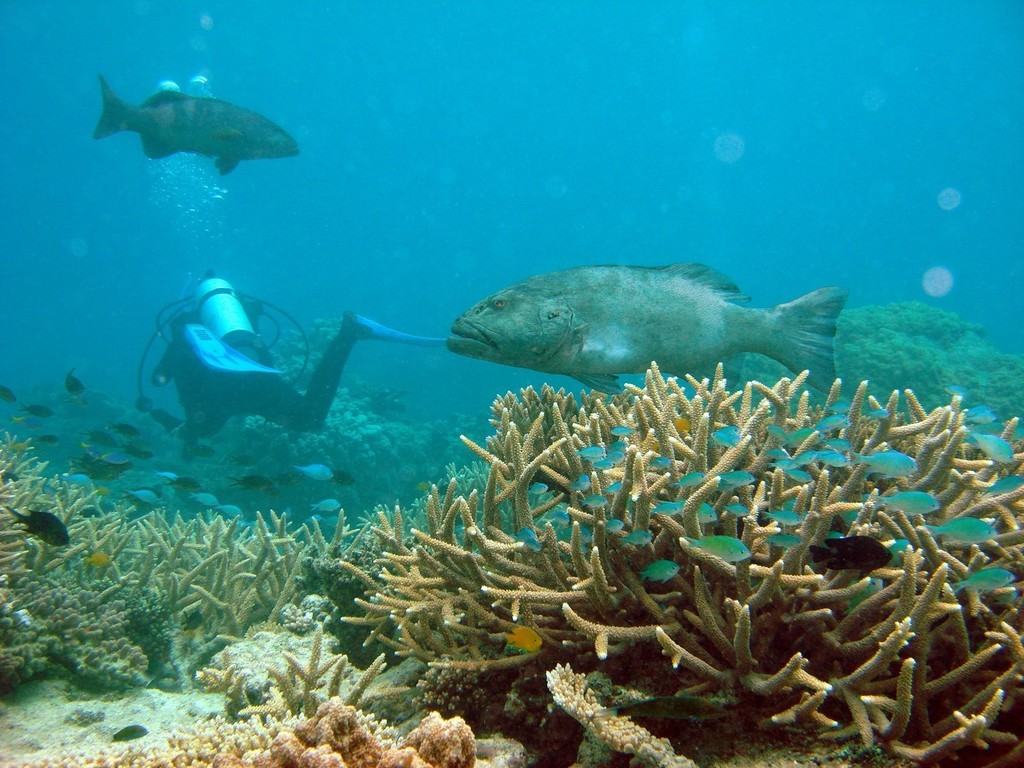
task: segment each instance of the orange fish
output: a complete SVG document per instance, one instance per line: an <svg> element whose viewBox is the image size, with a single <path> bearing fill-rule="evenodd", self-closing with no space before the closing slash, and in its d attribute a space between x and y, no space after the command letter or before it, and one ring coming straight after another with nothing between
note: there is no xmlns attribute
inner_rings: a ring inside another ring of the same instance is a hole
<svg viewBox="0 0 1024 768"><path fill-rule="evenodd" d="M684 435L690 431L692 426L690 419L683 417L679 417L674 420L674 424L679 434Z"/></svg>
<svg viewBox="0 0 1024 768"><path fill-rule="evenodd" d="M508 644L523 651L530 652L535 652L542 646L542 639L538 633L529 627L519 626L514 629L511 633L505 634Z"/></svg>
<svg viewBox="0 0 1024 768"><path fill-rule="evenodd" d="M94 567L101 568L108 566L113 560L106 554L102 552L95 552L84 559L84 562L89 565Z"/></svg>

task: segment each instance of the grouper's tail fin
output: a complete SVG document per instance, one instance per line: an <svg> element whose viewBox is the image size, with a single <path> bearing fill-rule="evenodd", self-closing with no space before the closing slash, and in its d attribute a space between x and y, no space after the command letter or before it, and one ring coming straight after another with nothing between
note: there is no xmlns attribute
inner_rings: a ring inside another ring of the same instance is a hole
<svg viewBox="0 0 1024 768"><path fill-rule="evenodd" d="M103 110L93 135L94 139L100 139L126 129L132 107L118 97L102 75L99 78L103 104Z"/></svg>
<svg viewBox="0 0 1024 768"><path fill-rule="evenodd" d="M775 336L772 356L796 374L809 369L808 384L827 393L835 378L834 339L837 326L837 319L847 300L848 290L838 287L826 287L814 291L785 304L777 305L773 311L776 315Z"/></svg>

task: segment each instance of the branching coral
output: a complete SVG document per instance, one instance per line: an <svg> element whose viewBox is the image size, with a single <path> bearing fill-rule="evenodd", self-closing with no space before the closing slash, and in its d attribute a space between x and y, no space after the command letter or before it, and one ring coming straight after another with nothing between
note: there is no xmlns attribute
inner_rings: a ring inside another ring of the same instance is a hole
<svg viewBox="0 0 1024 768"><path fill-rule="evenodd" d="M637 766L649 768L696 768L696 764L686 758L676 755L669 741L658 738L627 717L598 715L602 707L592 692L588 691L584 676L573 673L570 667L559 664L546 675L550 691L555 702L571 716L587 728L592 729L597 739L616 751L634 755Z"/></svg>
<svg viewBox="0 0 1024 768"><path fill-rule="evenodd" d="M244 640L234 643L215 656L211 665L196 672L197 681L208 690L222 692L226 695L228 715L244 718L254 716L284 719L301 713L311 717L325 700L340 697L347 704L356 707L384 665L384 654L380 655L365 671L357 676L346 655L331 652L334 638L326 637L319 627L313 634L302 638L286 632L256 631Z"/></svg>
<svg viewBox="0 0 1024 768"><path fill-rule="evenodd" d="M1020 695L1024 663L1018 595L1011 585L985 592L953 587L985 567L1007 568L1019 578L1024 558L1024 487L993 486L1024 460L1020 447L1010 461L997 463L965 440L972 431L959 400L926 412L910 390L879 403L861 383L849 401L841 401L838 381L822 406L813 407L800 377L728 391L720 369L713 380L688 380L692 392L652 368L644 385L619 396L584 395L581 405L564 392L527 390L496 401L492 416L497 432L484 446L464 441L491 468L484 492L458 496L455 481L428 497L426 530L406 530L401 509L379 516L375 532L385 551L378 576L348 565L372 590L352 621L372 627L372 637L400 653L443 666L486 670L595 652L600 661L624 651L668 657L679 687L694 693L726 691L760 713L765 727L799 724L826 729L832 738L856 737L914 760L931 763L968 745L1013 743L1021 736L996 726L1001 710ZM811 549L835 535L871 537L895 549L892 561L869 574L852 567L834 571L814 563ZM993 536L962 545L930 526L971 518L991 520ZM897 491L928 491L940 506L926 521L887 500ZM534 654L501 655L507 634L520 625L533 628L543 643ZM713 535L740 539L752 555L729 563L705 549L700 539ZM662 583L644 581L639 570L659 559L673 560L681 569ZM887 450L907 458L900 471L879 470L873 462ZM795 539L781 546L779 512ZM1016 419L1003 427L1001 440L1014 441ZM626 538L634 531L650 531L650 543ZM537 494L538 481L554 492Z"/></svg>
<svg viewBox="0 0 1024 768"><path fill-rule="evenodd" d="M10 514L0 514L0 632L0 689L13 687L22 680L55 665L65 668L82 681L121 684L144 681L143 673L168 674L183 680L190 671L191 658L205 660L222 646L243 636L250 627L275 615L297 595L296 583L306 553L337 548L346 530L341 520L334 537L328 540L315 521L292 533L283 514L257 515L252 527L218 517L186 519L154 511L133 520L124 506L99 515L95 492L45 474L46 466L13 449L9 439L0 448L0 504L17 509L41 509L56 515L69 529L70 545L55 548L19 530ZM177 632L177 648L172 650L172 626L189 625L191 637ZM102 554L99 566L88 558Z"/></svg>

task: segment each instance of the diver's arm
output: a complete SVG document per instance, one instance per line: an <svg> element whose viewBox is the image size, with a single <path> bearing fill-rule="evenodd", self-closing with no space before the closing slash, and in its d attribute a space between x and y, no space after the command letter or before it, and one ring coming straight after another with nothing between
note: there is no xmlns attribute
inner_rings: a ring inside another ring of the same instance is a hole
<svg viewBox="0 0 1024 768"><path fill-rule="evenodd" d="M173 433L184 424L184 420L173 415L163 409L154 409L149 411L149 415L169 433Z"/></svg>

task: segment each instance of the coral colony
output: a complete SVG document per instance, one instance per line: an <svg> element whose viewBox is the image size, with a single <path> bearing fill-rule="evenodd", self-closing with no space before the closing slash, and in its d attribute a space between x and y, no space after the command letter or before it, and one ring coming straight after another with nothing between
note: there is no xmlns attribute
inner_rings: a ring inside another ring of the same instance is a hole
<svg viewBox="0 0 1024 768"><path fill-rule="evenodd" d="M483 494L456 495L454 484L430 497L426 530L411 530L414 543L406 541L401 514L381 515L376 532L386 551L380 578L359 572L376 592L360 604L377 641L442 668L482 670L543 665L554 701L612 749L644 757L644 765L684 765L664 739L656 739L626 717L593 718L602 705L571 666L578 657L592 669L622 653L659 658L675 687L739 700L769 728L802 723L836 740L854 737L914 761L933 762L967 745L1016 743L1020 737L996 719L1019 695L1024 662L1018 592L1004 580L994 589L970 589L971 578L992 566L1019 570L1024 552L1021 486L1003 481L1022 458L1000 465L965 441L970 432L958 400L926 413L910 390L881 404L861 385L850 402L842 402L836 385L822 408L811 408L800 377L768 386L753 381L737 392L727 391L720 370L713 381L691 381L692 395L653 368L643 388L629 387L626 396L584 395L581 407L565 392L527 390L496 401L492 412L497 433L485 447L466 442L491 468ZM808 548L833 537L867 537L891 549L891 561L871 571L817 567ZM537 654L502 655L500 638L520 625L531 626L544 641ZM886 497L909 490L928 492L940 505L925 518L886 504ZM990 535L971 544L935 534L967 521L986 522ZM589 446L608 446L625 441L622 461L607 469L594 469L599 457ZM750 556L727 557L700 543L726 536ZM667 559L680 567L664 579L641 579L642 569ZM573 482L582 476L608 503L586 506ZM560 535L550 515L563 509L571 520L568 536ZM532 528L541 546L535 551L511 534ZM723 427L738 428L737 439L724 446L712 436ZM794 479L778 464L797 461L810 480ZM744 472L750 480L723 491L723 476ZM765 513L786 509L795 515L785 527ZM636 531L649 531L653 538L636 546L626 541ZM1003 426L1001 439L1009 442L1017 427L1016 418ZM771 541L785 531L795 536L785 547ZM529 491L540 480L550 491L539 497ZM668 514L654 512L667 501L676 504Z"/></svg>
<svg viewBox="0 0 1024 768"><path fill-rule="evenodd" d="M757 722L766 739L785 742L798 732L887 754L896 762L929 764L986 745L997 755L1021 749L1019 716L1024 658L1019 585L1024 567L1024 484L1018 422L980 419L953 393L948 404L927 411L910 389L876 401L864 382L845 400L839 383L815 406L801 376L729 391L720 368L710 380L664 378L653 366L643 383L614 396L527 389L494 402L492 435L483 445L463 439L481 466L455 471L417 507L382 509L359 531L348 527L341 511L336 531L325 534L315 518L296 529L281 513L258 514L251 526L209 514L188 518L161 510L97 509L95 491L56 479L9 438L0 449L0 505L17 510L46 509L66 526L69 543L52 547L7 513L0 520L0 690L10 691L36 677L60 675L81 686L125 689L148 684L179 692L197 685L224 696L224 715L182 731L109 746L101 753L73 758L80 766L362 767L522 765L522 747L505 738L499 747L475 736L482 695L499 701L489 729L516 733L536 755L546 746L499 714L513 676L520 724L556 722L579 765L598 765L616 750L643 766L693 766L701 732L675 741L649 717ZM352 660L362 639L371 651L362 670ZM24 766L66 765L69 758L50 756ZM386 714L405 703L416 713Z"/></svg>

